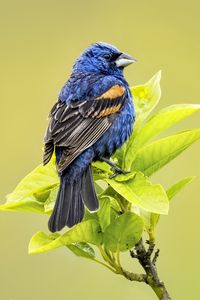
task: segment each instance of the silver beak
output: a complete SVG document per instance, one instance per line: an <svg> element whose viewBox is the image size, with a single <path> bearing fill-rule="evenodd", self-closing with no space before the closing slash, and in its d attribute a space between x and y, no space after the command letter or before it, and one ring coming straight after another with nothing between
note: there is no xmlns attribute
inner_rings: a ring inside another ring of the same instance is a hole
<svg viewBox="0 0 200 300"><path fill-rule="evenodd" d="M115 62L117 67L125 67L137 61L136 60L136 59L127 54L123 53L116 59L116 61Z"/></svg>

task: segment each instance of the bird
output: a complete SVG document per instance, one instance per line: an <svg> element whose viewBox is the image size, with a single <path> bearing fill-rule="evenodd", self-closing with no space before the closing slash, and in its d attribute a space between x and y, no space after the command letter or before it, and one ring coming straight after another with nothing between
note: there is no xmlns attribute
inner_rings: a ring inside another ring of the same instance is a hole
<svg viewBox="0 0 200 300"><path fill-rule="evenodd" d="M91 165L93 161L103 161L107 163L115 169L113 177L121 173L126 173L126 171L122 170L109 159L115 151L125 143L131 134L135 118L135 113L132 96L127 82L123 73L125 67L136 61L133 57L121 51L114 46L104 42L96 42L88 47L75 61L69 78L60 91L58 98L49 115L49 122L44 139L44 146L43 165L48 164L54 152L56 157L56 166L60 181L60 185L52 214L49 219L48 225L50 232L58 232L66 226L70 228L81 222L84 216L85 207L91 212L96 212L99 208L99 204L94 185Z"/></svg>

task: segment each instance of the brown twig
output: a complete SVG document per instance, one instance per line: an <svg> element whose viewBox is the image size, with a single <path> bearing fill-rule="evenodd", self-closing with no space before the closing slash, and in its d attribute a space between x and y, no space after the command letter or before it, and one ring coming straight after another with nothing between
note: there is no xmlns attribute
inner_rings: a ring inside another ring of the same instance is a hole
<svg viewBox="0 0 200 300"><path fill-rule="evenodd" d="M147 283L153 289L157 296L159 300L171 300L171 298L165 286L164 282L162 282L159 278L157 271L156 264L157 259L159 255L159 248L155 253L152 259L152 257L155 247L155 246L154 242L150 241L147 242L148 246L149 244L147 251L143 243L143 242L142 238L135 247L135 251L130 251L130 254L132 258L137 258L141 266L142 266L145 271L146 275L144 276L143 274L143 281ZM126 278L130 280L132 279Z"/></svg>

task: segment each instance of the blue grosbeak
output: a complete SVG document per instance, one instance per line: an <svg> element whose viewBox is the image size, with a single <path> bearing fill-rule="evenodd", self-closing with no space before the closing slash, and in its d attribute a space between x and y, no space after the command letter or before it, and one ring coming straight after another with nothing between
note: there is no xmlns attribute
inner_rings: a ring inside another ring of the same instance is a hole
<svg viewBox="0 0 200 300"><path fill-rule="evenodd" d="M123 72L123 68L135 61L131 56L123 53L113 46L103 42L99 42L92 45L84 51L74 64L71 76L62 89L57 102L53 107L50 113L50 122L45 137L44 165L49 162L55 149L57 169L60 179L60 185L54 209L48 223L50 231L55 232L60 230L65 226L71 227L82 220L84 213L84 204L91 211L96 211L99 206L97 197L94 188L91 165L92 161L97 160L105 161L115 167L117 173L123 172L109 160L110 156L114 153L117 148L121 147L130 135L132 130L135 116L132 98L129 88L129 86L124 77Z"/></svg>

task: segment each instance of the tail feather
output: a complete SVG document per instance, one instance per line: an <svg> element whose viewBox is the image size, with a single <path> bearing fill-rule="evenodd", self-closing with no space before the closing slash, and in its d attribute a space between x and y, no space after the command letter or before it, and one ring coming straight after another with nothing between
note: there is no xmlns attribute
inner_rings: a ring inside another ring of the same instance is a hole
<svg viewBox="0 0 200 300"><path fill-rule="evenodd" d="M73 198L72 200L70 209L69 214L67 219L66 224L68 227L72 227L74 225L78 223L83 219L84 211L84 207L80 190L81 184L81 182L77 182L73 184Z"/></svg>
<svg viewBox="0 0 200 300"><path fill-rule="evenodd" d="M94 211L98 209L99 205L98 204L98 200L95 191L93 182L92 175L91 165L89 165L85 172L80 180L75 182L69 183L65 176L61 176L61 180L60 187L57 197L53 212L49 220L48 226L50 231L53 232L59 231L65 226L71 227L76 224L80 222L83 218L84 214L84 204L90 211Z"/></svg>
<svg viewBox="0 0 200 300"><path fill-rule="evenodd" d="M98 199L95 191L94 184L92 176L92 170L91 163L86 170L83 175L82 182L82 193L83 201L86 207L91 211L96 211L99 207Z"/></svg>
<svg viewBox="0 0 200 300"><path fill-rule="evenodd" d="M57 197L53 212L49 220L48 225L50 231L53 232L59 231L66 225L70 211L73 198L73 185L67 183L62 177L61 179L60 188Z"/></svg>

